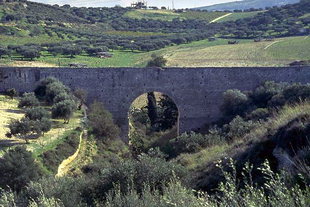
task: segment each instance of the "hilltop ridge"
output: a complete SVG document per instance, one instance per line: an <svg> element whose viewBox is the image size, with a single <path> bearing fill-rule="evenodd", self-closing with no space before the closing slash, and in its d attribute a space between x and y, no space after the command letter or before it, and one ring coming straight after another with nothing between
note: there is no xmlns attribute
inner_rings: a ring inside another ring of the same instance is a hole
<svg viewBox="0 0 310 207"><path fill-rule="evenodd" d="M215 11L217 10L221 11L228 10L244 10L253 8L256 9L262 8L263 9L267 7L280 6L284 6L282 5L297 3L301 1L299 0L244 0L240 1L234 1L226 3L217 4L209 6L195 8L198 9L211 11Z"/></svg>

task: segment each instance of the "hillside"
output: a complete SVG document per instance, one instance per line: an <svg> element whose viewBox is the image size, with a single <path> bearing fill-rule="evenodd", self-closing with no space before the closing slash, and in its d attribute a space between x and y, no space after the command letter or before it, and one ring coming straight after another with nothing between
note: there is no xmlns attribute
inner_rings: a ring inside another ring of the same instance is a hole
<svg viewBox="0 0 310 207"><path fill-rule="evenodd" d="M217 4L209 6L196 8L196 9L212 11L218 11L231 10L229 11L238 10L244 10L254 8L254 9L258 9L262 8L263 9L267 7L280 6L282 6L288 4L292 4L300 2L300 0L240 0L242 1L237 1L225 3Z"/></svg>
<svg viewBox="0 0 310 207"><path fill-rule="evenodd" d="M131 10L133 11L129 11L124 14L124 17L128 17L134 19L149 19L154 20L171 21L176 18L184 20L190 19L194 19L203 20L209 22L219 17L223 16L228 13L224 12L202 12L191 10L192 11L177 12L169 10Z"/></svg>
<svg viewBox="0 0 310 207"><path fill-rule="evenodd" d="M163 50L162 54L166 57L168 61L167 65L174 67L227 67L266 66L286 66L295 60L310 60L310 51L306 49L310 47L309 36L303 37L278 38L271 42L267 41L259 42L248 41L242 42L237 45L227 45L227 41L223 40L222 41L223 45L208 46L208 43L194 46L195 47L179 47ZM219 44L221 40L218 40Z"/></svg>
<svg viewBox="0 0 310 207"><path fill-rule="evenodd" d="M168 58L168 66L207 66L218 65L215 60L223 59L222 64L234 66L239 65L243 66L250 65L264 66L270 63L270 66L282 66L296 59L309 59L309 56L293 55L283 60L273 56L267 57L266 50L256 49L257 45L268 46L269 42L262 42L248 48L249 45L242 44L238 45L226 45L229 40L237 40L241 43L251 42L255 39L261 39L286 38L292 36L308 36L310 27L309 14L309 1L303 1L297 4L275 7L263 11L241 12L215 12L184 10L171 11L167 10L134 10L130 8L115 7L111 8L79 8L66 5L60 7L31 2L21 2L16 0L0 4L0 66L27 66L31 67L44 66L51 67L83 64L88 67L144 67L152 54L176 49L177 53ZM205 55L205 51L197 50L191 64L183 62L189 55L182 52L182 57L178 57L179 53L178 48L188 47L190 52L192 45L197 45L196 41L204 47L208 47L217 44L223 45L223 49L217 53L208 53L208 64L200 59L201 55ZM240 54L243 51L254 52L261 51L256 58ZM238 58L233 58L234 54L241 55L241 59L249 58L246 63L238 62ZM221 56L231 50L232 54ZM212 42L213 38L221 40ZM226 57L232 57L232 61ZM180 63L174 63L177 59Z"/></svg>

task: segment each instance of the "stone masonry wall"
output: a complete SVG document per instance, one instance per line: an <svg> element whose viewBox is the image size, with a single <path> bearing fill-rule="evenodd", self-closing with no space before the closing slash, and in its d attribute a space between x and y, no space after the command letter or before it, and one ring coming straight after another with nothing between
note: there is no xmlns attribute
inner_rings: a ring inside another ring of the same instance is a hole
<svg viewBox="0 0 310 207"><path fill-rule="evenodd" d="M179 132L183 132L198 128L207 123L217 120L220 116L219 106L221 105L223 92L229 89L252 90L264 81L271 80L278 82L291 82L310 83L310 67L256 68L252 67L246 68L168 68L164 69L156 68L99 68L95 69L89 68L78 69L64 68L8 68L0 67L0 92L4 92L7 89L14 88L21 92L25 92L32 91L41 79L51 76L57 78L72 89L80 88L85 89L88 93L89 102L95 100L102 101L107 109L112 113L117 124L121 127L122 133L122 138L127 142L128 126L128 111L131 104L136 98L144 93L154 91L164 93L174 100L179 110Z"/></svg>

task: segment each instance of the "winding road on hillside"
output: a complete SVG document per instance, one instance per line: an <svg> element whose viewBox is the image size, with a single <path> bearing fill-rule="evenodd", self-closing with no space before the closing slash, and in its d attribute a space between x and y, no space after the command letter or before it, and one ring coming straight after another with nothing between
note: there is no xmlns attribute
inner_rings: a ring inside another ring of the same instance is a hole
<svg viewBox="0 0 310 207"><path fill-rule="evenodd" d="M217 22L219 20L228 16L232 15L232 13L227 13L229 14L226 14L215 19L209 22L212 23Z"/></svg>

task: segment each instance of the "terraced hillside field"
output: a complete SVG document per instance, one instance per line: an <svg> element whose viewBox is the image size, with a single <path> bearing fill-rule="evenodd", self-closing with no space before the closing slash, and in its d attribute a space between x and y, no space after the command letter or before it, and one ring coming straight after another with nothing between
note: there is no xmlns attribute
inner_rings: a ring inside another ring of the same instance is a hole
<svg viewBox="0 0 310 207"><path fill-rule="evenodd" d="M296 60L310 60L310 37L290 37L288 38L275 39L274 41L253 42L253 41L235 45L220 45L207 47L203 47L203 45L199 45L194 47L185 48L181 48L171 51L167 50L162 53L168 60L168 66L177 67L226 67L265 66L285 66Z"/></svg>
<svg viewBox="0 0 310 207"><path fill-rule="evenodd" d="M156 20L171 21L176 18L185 19L197 19L204 20L210 22L215 19L224 15L228 13L224 12L206 12L192 11L188 11L181 13L177 13L173 11L169 10L133 10L128 12L124 14L124 16L135 19L151 19Z"/></svg>
<svg viewBox="0 0 310 207"><path fill-rule="evenodd" d="M259 13L264 11L254 11L252 12L242 12L230 13L229 15L225 16L224 17L217 20L216 22L222 22L231 21L235 21L241 19L252 17L253 17Z"/></svg>

